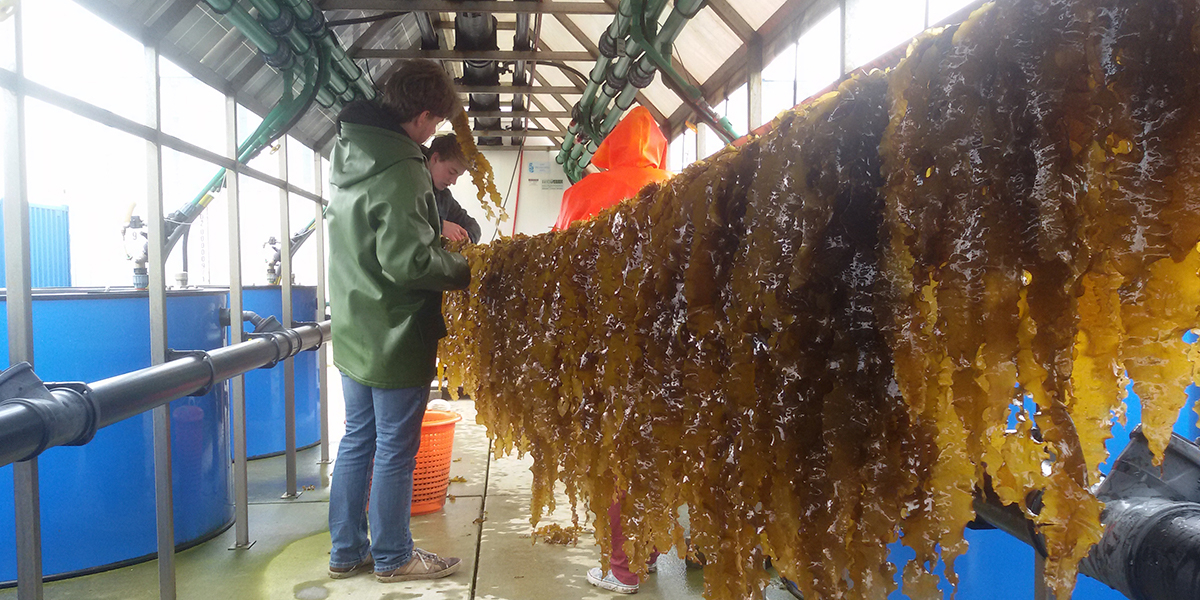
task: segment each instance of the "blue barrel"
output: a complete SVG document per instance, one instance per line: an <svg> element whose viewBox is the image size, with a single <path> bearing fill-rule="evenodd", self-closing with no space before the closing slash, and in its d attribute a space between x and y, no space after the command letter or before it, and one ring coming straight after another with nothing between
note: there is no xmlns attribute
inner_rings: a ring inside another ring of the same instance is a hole
<svg viewBox="0 0 1200 600"><path fill-rule="evenodd" d="M284 401L284 366L280 364L270 369L259 369L245 374L245 387L247 431L247 455L252 458L260 458L279 454L286 451ZM317 351L300 352L294 359L294 379L296 422L296 444L300 449L320 442L320 416L317 363ZM253 286L244 288L243 295L244 310L251 311L262 317L273 316L282 323L282 286ZM313 322L317 320L316 288L312 286L292 286L293 321ZM252 327L248 322L244 327L250 331Z"/></svg>
<svg viewBox="0 0 1200 600"><path fill-rule="evenodd" d="M966 529L963 534L969 545L969 551L955 561L955 572L959 579L956 600L1034 600L1035 557L1033 548L1016 538L996 529L980 530ZM1072 597L1076 600L1128 600L1125 596L1089 576L1080 574ZM891 563L900 565L901 574L905 564L916 556L914 551L897 542L889 546ZM944 576L944 566L940 563L936 571L941 577L940 587L945 598L950 598L951 586ZM898 591L889 595L889 600L904 600L909 597ZM895 581L900 582L901 578L898 573Z"/></svg>
<svg viewBox="0 0 1200 600"><path fill-rule="evenodd" d="M52 448L39 457L43 574L57 578L102 570L156 557L155 504L152 415L148 412L102 428L86 446ZM66 289L49 293L35 292L32 305L35 371L44 381L95 381L150 366L149 305L145 291L93 292ZM170 403L175 535L179 549L195 545L224 531L234 520L229 454L227 387L218 384L205 396L184 398ZM218 291L180 291L167 294L168 346L176 350L213 350L224 345L224 332L218 313L226 306L226 293ZM0 468L0 581L16 579L13 467ZM0 326L7 333L7 312L0 308ZM8 344L0 348L4 366L8 364Z"/></svg>

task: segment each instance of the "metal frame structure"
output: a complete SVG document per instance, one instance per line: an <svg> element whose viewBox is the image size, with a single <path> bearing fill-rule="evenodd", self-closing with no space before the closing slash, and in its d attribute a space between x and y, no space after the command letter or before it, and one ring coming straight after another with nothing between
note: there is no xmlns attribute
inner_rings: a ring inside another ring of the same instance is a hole
<svg viewBox="0 0 1200 600"><path fill-rule="evenodd" d="M161 131L160 59L165 58L157 46L167 31L195 7L196 0L174 0L152 25L134 35L145 46L144 67L147 78L145 125L26 79L23 68L22 12L19 3L12 16L12 40L15 62L12 69L0 67L0 102L4 102L4 228L10 363L35 363L33 350L32 295L29 238L29 197L26 181L25 150L25 100L30 97L141 139L145 144L149 239L149 291L152 369L180 370L189 359L176 360L165 366L167 350L165 255L164 251L163 148L168 148L228 170L226 184L229 209L231 314L241 314L243 293L240 239L241 232L239 178L246 175L279 189L282 222L287 245L288 200L293 196L312 201L319 217L326 202L319 178L314 192L294 185L288 181L285 149L280 155L282 177L276 177L237 162L237 108L244 98L225 86L213 86L226 92L226 152L215 153ZM19 600L40 600L43 596L38 460L36 456L14 464ZM173 600L176 596L175 538L173 512L169 410L165 400L153 410L156 520L160 598ZM253 545L249 535L246 460L245 397L242 376L223 371L229 379L234 449L235 549L246 549ZM325 334L318 333L322 462L329 463ZM288 455L286 496L296 497L294 387L288 386ZM250 351L233 346L255 346L260 354L280 344L263 340L245 343L239 321L234 321L226 350L224 356L244 358ZM317 231L318 304L323 314L325 297L323 218ZM284 251L284 324L291 326L291 259ZM321 153L314 154L316 172L321 172ZM135 373L112 379L131 382ZM208 366L191 367L207 374ZM292 373L287 372L284 379L290 383ZM200 78L212 86L212 79Z"/></svg>

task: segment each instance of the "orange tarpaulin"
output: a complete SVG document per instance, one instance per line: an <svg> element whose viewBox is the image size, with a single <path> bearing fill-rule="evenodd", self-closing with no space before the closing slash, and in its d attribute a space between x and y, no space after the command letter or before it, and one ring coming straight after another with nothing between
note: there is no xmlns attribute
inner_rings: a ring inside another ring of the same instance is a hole
<svg viewBox="0 0 1200 600"><path fill-rule="evenodd" d="M627 198L632 198L644 185L669 179L670 175L665 169L668 143L648 110L640 105L627 114L600 145L591 162L603 171L588 175L565 191L555 229L564 229L574 221L587 219Z"/></svg>

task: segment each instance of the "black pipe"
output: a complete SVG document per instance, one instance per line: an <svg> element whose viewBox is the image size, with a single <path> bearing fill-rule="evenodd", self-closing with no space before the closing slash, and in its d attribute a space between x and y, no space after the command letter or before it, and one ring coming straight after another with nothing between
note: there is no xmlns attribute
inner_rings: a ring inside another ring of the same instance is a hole
<svg viewBox="0 0 1200 600"><path fill-rule="evenodd" d="M255 339L209 352L193 352L175 360L88 384L43 385L26 362L0 373L0 426L0 466L32 458L51 446L86 444L98 429L210 387L232 377L263 366L271 366L304 350L320 346L330 335L330 321L272 333L256 334Z"/></svg>
<svg viewBox="0 0 1200 600"><path fill-rule="evenodd" d="M1104 535L1080 564L1080 571L1100 580L1134 600L1158 600L1196 598L1200 595L1200 504L1157 498L1134 498L1107 501L1102 518L1106 526Z"/></svg>
<svg viewBox="0 0 1200 600"><path fill-rule="evenodd" d="M416 20L421 36L422 50L435 50L440 49L440 43L435 26L429 12L419 12L415 14Z"/></svg>
<svg viewBox="0 0 1200 600"><path fill-rule="evenodd" d="M1174 433L1159 465L1154 465L1154 458L1139 427L1130 435L1131 441L1114 463L1110 473L1094 493L1106 505L1100 518L1105 528L1102 538L1079 564L1079 571L1100 581L1134 600L1175 600L1200 598L1200 448ZM975 498L976 515L982 520L1012 535L1045 555L1044 542L1023 510L1014 506L1004 506L993 493L986 491ZM1037 513L1041 510L1040 496L1035 493L1025 501L1030 511Z"/></svg>
<svg viewBox="0 0 1200 600"><path fill-rule="evenodd" d="M496 18L490 14L480 13L459 13L455 18L456 50L498 50ZM462 83L466 85L499 85L499 69L497 61L472 59L464 61ZM500 111L499 95L495 93L473 93L469 95L468 109L475 111ZM477 118L474 123L474 130L501 130L501 121L498 117ZM503 139L497 136L477 138L477 145L500 145Z"/></svg>

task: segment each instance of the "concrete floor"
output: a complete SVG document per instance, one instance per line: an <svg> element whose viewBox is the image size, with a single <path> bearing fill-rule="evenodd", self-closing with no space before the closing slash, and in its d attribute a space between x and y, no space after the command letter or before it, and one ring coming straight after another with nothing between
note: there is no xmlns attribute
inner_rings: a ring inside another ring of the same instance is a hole
<svg viewBox="0 0 1200 600"><path fill-rule="evenodd" d="M298 453L298 487L313 486L294 500L279 499L285 490L284 458L278 456L249 463L249 532L253 544L249 549L230 550L236 539L232 528L210 541L177 554L177 592L180 599L263 600L317 600L334 599L409 600L432 598L515 600L550 598L561 600L613 598L618 595L590 586L584 577L588 568L599 565L599 549L589 529L575 546L555 546L530 539L531 459L491 458L484 426L476 424L473 401L453 401L453 408L465 417L457 426L450 474L466 480L449 484L450 499L442 511L412 518L412 534L418 546L442 555L459 556L464 562L458 574L437 581L382 584L366 574L343 580L330 580L326 573L330 544L327 522L328 484L332 466L320 464L318 447ZM134 600L158 598L157 560L79 578L45 584L46 599ZM670 552L659 559L658 572L642 584L638 598L676 600L700 598L703 587L703 571L687 569L682 560ZM331 370L331 428L339 430L343 421L338 373ZM570 510L564 494L560 497L557 511L543 518L540 524L570 524ZM788 600L792 598L775 580L765 593L767 600ZM16 590L0 590L0 600L16 599ZM332 440L331 455L336 456L336 439Z"/></svg>

